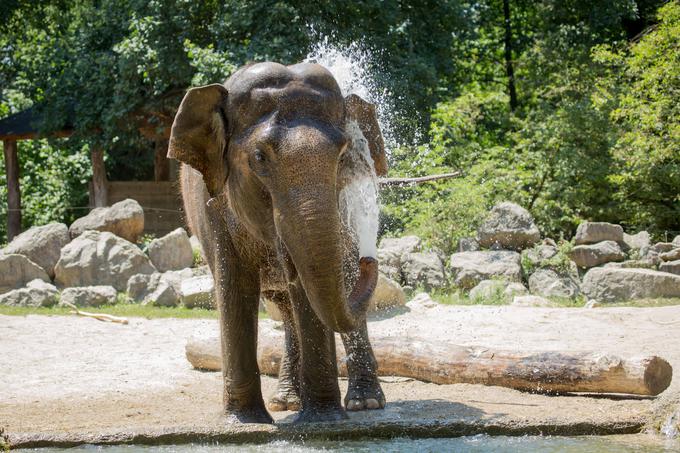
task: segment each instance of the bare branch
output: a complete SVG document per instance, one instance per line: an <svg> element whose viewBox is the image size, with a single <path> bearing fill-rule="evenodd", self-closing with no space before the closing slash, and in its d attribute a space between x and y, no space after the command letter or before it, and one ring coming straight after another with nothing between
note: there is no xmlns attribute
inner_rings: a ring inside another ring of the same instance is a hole
<svg viewBox="0 0 680 453"><path fill-rule="evenodd" d="M462 172L456 171L457 172L434 175L430 175L421 177L403 178L395 177L397 178L378 178L378 184L382 186L398 186L416 184L443 179L454 178L462 176Z"/></svg>

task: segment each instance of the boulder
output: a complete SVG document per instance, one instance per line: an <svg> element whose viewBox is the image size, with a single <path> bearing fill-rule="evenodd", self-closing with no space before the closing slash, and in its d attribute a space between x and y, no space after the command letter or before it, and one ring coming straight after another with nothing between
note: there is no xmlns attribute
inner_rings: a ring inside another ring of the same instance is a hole
<svg viewBox="0 0 680 453"><path fill-rule="evenodd" d="M530 290L532 294L545 297L556 297L573 299L578 296L580 292L579 286L579 282L571 276L558 274L557 272L551 269L539 269L530 276L528 281Z"/></svg>
<svg viewBox="0 0 680 453"><path fill-rule="evenodd" d="M569 254L570 258L575 262L578 267L583 268L591 268L609 262L623 261L625 256L619 245L613 241L608 240L589 245L579 245L574 247Z"/></svg>
<svg viewBox="0 0 680 453"><path fill-rule="evenodd" d="M584 306L584 308L592 309L593 308L598 308L602 306L603 305L599 302L593 299L589 299Z"/></svg>
<svg viewBox="0 0 680 453"><path fill-rule="evenodd" d="M111 305L117 303L117 292L114 287L107 285L97 285L95 286L73 287L64 289L61 294L59 305L66 305L71 304L80 307L96 307L104 305Z"/></svg>
<svg viewBox="0 0 680 453"><path fill-rule="evenodd" d="M137 201L131 199L127 199L114 204L110 207L95 208L90 213L83 217L78 219L70 226L69 231L71 238L76 238L85 231L92 230L110 232L131 242L137 242L144 229L144 213L142 208Z"/></svg>
<svg viewBox="0 0 680 453"><path fill-rule="evenodd" d="M155 306L172 307L179 306L180 298L172 285L161 277L153 291L145 296L145 297L142 301L142 305L151 304Z"/></svg>
<svg viewBox="0 0 680 453"><path fill-rule="evenodd" d="M414 287L422 287L428 291L437 288L443 287L445 283L444 267L438 255L433 252L414 252L404 254L401 259L402 266L401 267L402 274L405 284Z"/></svg>
<svg viewBox="0 0 680 453"><path fill-rule="evenodd" d="M623 233L623 242L628 249L635 250L640 250L644 248L649 247L651 243L651 239L649 233L646 231L641 231L634 235Z"/></svg>
<svg viewBox="0 0 680 453"><path fill-rule="evenodd" d="M404 236L397 238L383 238L380 242L377 253L377 257L381 272L389 278L397 280L401 280L401 260L403 255L421 251L421 239L416 236Z"/></svg>
<svg viewBox="0 0 680 453"><path fill-rule="evenodd" d="M604 267L625 268L638 268L657 269L657 264L655 261L647 259L643 259L641 260L628 260L621 262L611 262L604 265Z"/></svg>
<svg viewBox="0 0 680 453"><path fill-rule="evenodd" d="M676 247L680 247L680 235L677 235L672 241L671 243Z"/></svg>
<svg viewBox="0 0 680 453"><path fill-rule="evenodd" d="M417 293L411 301L407 302L406 306L413 311L427 311L433 308L436 308L439 304L431 298L429 294L425 293Z"/></svg>
<svg viewBox="0 0 680 453"><path fill-rule="evenodd" d="M520 254L512 251L478 251L474 252L463 252L452 254L450 261L450 267L452 279L456 286L466 289L472 288L483 280L490 279L497 277L510 281L520 282L522 273L520 262Z"/></svg>
<svg viewBox="0 0 680 453"><path fill-rule="evenodd" d="M183 228L178 228L160 238L152 240L147 247L147 251L153 265L161 272L172 270L177 270L191 267L193 263L193 252L190 240L186 232Z"/></svg>
<svg viewBox="0 0 680 453"><path fill-rule="evenodd" d="M33 227L15 237L12 241L5 249L4 254L17 254L24 255L36 264L43 268L50 278L54 278L54 267L60 256L60 249L70 241L67 225L60 223L51 223L46 225Z"/></svg>
<svg viewBox="0 0 680 453"><path fill-rule="evenodd" d="M504 280L483 280L472 289L469 294L469 298L477 302L501 299L505 302L512 300L514 296L527 294L527 290L523 284L515 282L508 282Z"/></svg>
<svg viewBox="0 0 680 453"><path fill-rule="evenodd" d="M480 250L480 246L477 240L474 238L465 237L460 239L458 243L457 250L459 252L472 251L476 251Z"/></svg>
<svg viewBox="0 0 680 453"><path fill-rule="evenodd" d="M181 300L184 306L188 308L215 308L215 302L213 293L214 287L214 282L212 276L200 276L184 280L181 285Z"/></svg>
<svg viewBox="0 0 680 453"><path fill-rule="evenodd" d="M29 282L36 279L42 280L46 282L50 282L50 278L44 269L23 255L15 254L0 254L0 295L14 289L22 288Z"/></svg>
<svg viewBox="0 0 680 453"><path fill-rule="evenodd" d="M404 291L398 283L382 275L379 275L377 285L369 302L368 312L374 312L396 306L402 306L406 304L406 296Z"/></svg>
<svg viewBox="0 0 680 453"><path fill-rule="evenodd" d="M198 276L207 274L202 273L203 269L199 268L186 268L181 270L167 271L162 273L160 278L170 284L176 292L177 294L181 294L181 285L182 281Z"/></svg>
<svg viewBox="0 0 680 453"><path fill-rule="evenodd" d="M581 290L587 297L604 302L613 302L644 298L680 297L680 275L646 269L607 268L603 267L590 269L584 276Z"/></svg>
<svg viewBox="0 0 680 453"><path fill-rule="evenodd" d="M680 248L676 248L667 252L661 253L658 257L663 261L671 261L680 260Z"/></svg>
<svg viewBox="0 0 680 453"><path fill-rule="evenodd" d="M260 301L264 307L264 311L268 314L271 319L275 321L282 321L282 316L280 311L278 307L275 302L268 298L262 295Z"/></svg>
<svg viewBox="0 0 680 453"><path fill-rule="evenodd" d="M545 244L541 244L529 249L523 250L522 253L522 261L523 265L527 265L527 267L536 268L542 267L546 261L557 255L558 251L557 247Z"/></svg>
<svg viewBox="0 0 680 453"><path fill-rule="evenodd" d="M665 272L673 274L680 275L680 260L675 260L673 261L668 261L660 264L659 269L659 271Z"/></svg>
<svg viewBox="0 0 680 453"><path fill-rule="evenodd" d="M0 305L35 307L47 307L55 305L57 302L58 291L55 286L40 279L36 279L28 283L26 288L15 289L0 295Z"/></svg>
<svg viewBox="0 0 680 453"><path fill-rule="evenodd" d="M516 204L508 202L503 202L493 207L487 218L478 229L478 239L481 247L490 247L495 244L503 249L516 250L521 250L533 245L540 240L540 233L534 222L533 218L527 210Z"/></svg>
<svg viewBox="0 0 680 453"><path fill-rule="evenodd" d="M593 244L604 241L613 241L618 243L623 242L623 228L619 225L603 222L582 222L578 227L574 240L576 245Z"/></svg>
<svg viewBox="0 0 680 453"><path fill-rule="evenodd" d="M511 304L512 306L523 307L554 307L557 305L545 298L540 296L532 295L523 295L519 296L515 296Z"/></svg>
<svg viewBox="0 0 680 453"><path fill-rule="evenodd" d="M149 274L157 272L146 255L135 245L109 232L86 231L64 247L61 252L61 256L55 267L55 282L58 286L67 287L76 287L89 286L97 284L110 285L120 291L126 291L129 278L136 274Z"/></svg>
<svg viewBox="0 0 680 453"><path fill-rule="evenodd" d="M127 294L130 299L136 302L141 302L156 289L160 280L161 274L157 272L150 274L136 274L130 277L127 282L126 291Z"/></svg>
<svg viewBox="0 0 680 453"><path fill-rule="evenodd" d="M676 248L676 246L671 242L659 242L649 247L649 251L656 253L660 255L664 253L669 252Z"/></svg>

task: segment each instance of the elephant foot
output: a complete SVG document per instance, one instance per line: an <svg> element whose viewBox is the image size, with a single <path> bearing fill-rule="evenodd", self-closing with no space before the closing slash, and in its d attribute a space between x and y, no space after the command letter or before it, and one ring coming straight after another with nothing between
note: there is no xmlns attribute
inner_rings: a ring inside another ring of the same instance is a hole
<svg viewBox="0 0 680 453"><path fill-rule="evenodd" d="M233 424L234 423L252 423L273 424L274 422L270 415L264 407L259 407L255 408L231 409L225 410L226 419L227 423Z"/></svg>
<svg viewBox="0 0 680 453"><path fill-rule="evenodd" d="M326 407L322 408L314 408L302 409L294 421L294 423L304 423L327 422L331 422L344 420L348 418L347 414L342 407Z"/></svg>
<svg viewBox="0 0 680 453"><path fill-rule="evenodd" d="M274 412L283 411L299 411L301 406L300 399L296 392L292 391L288 392L280 392L275 395L269 399L267 406L269 410Z"/></svg>
<svg viewBox="0 0 680 453"><path fill-rule="evenodd" d="M360 380L356 382L350 382L347 393L344 399L346 410L353 411L383 409L387 403L384 395L376 376L376 378L368 380Z"/></svg>

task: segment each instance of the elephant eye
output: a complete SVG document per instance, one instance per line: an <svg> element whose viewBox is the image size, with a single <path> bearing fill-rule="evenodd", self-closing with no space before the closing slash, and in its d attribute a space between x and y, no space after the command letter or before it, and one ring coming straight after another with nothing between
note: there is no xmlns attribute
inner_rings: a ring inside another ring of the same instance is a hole
<svg viewBox="0 0 680 453"><path fill-rule="evenodd" d="M264 162L266 159L266 157L264 153L260 150L256 150L254 156L255 160L260 163Z"/></svg>

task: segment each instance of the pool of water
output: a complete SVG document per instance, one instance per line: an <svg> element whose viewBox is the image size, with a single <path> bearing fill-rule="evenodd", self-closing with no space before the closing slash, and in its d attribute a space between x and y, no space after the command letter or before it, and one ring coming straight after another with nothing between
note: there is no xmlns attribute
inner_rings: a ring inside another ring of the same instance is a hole
<svg viewBox="0 0 680 453"><path fill-rule="evenodd" d="M228 444L214 445L199 444L156 446L129 445L125 446L99 446L87 445L69 449L42 449L17 451L41 453L89 452L120 453L169 453L190 452L195 453L268 452L279 453L342 452L358 453L393 452L442 452L447 451L464 453L541 452L579 453L583 452L596 453L629 453L675 452L680 451L680 442L644 436L589 436L571 437L549 436L527 436L515 437L479 435L454 438L445 438L411 439L403 438L372 440L334 441L278 441L262 444Z"/></svg>

